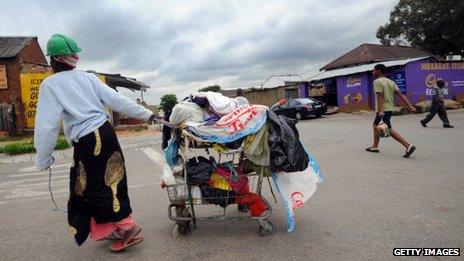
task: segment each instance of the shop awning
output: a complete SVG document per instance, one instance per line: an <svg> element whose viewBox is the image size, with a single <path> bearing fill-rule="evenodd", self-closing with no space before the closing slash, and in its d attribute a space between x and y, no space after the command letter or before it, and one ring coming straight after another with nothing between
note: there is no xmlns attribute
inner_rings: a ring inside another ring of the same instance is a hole
<svg viewBox="0 0 464 261"><path fill-rule="evenodd" d="M365 72L372 71L376 63L371 63L373 64L368 64L352 67L340 69L331 70L327 71L323 71L307 78L306 81L316 81L330 78L340 76L348 75ZM383 63L387 67L401 66L406 64L412 62L428 58L430 57L420 57L418 58L413 58L397 60L380 62L378 63Z"/></svg>

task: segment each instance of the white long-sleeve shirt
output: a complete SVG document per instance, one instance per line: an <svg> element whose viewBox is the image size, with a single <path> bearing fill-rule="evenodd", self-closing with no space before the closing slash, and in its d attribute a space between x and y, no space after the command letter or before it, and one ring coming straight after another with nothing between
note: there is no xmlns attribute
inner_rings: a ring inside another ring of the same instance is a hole
<svg viewBox="0 0 464 261"><path fill-rule="evenodd" d="M34 144L37 151L36 165L38 169L43 170L48 168L53 162L52 154L58 137L61 121L63 118L65 136L70 144L82 137L94 131L104 124L109 119L109 115L104 106L106 106L120 113L136 118L144 120L148 120L152 114L152 112L111 88L98 79L94 74L75 70L58 72L44 80L41 85L35 123Z"/></svg>

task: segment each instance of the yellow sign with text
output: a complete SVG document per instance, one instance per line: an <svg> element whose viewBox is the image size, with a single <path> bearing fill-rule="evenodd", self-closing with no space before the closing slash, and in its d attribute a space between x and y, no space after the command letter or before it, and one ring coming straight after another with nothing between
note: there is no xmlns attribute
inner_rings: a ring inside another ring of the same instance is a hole
<svg viewBox="0 0 464 261"><path fill-rule="evenodd" d="M35 116L38 102L38 98L40 85L44 79L51 75L51 73L33 73L31 74L21 74L21 94L22 102L24 106L24 112L26 124L26 128L34 128L35 120Z"/></svg>
<svg viewBox="0 0 464 261"><path fill-rule="evenodd" d="M24 106L24 115L26 123L26 128L34 129L35 124L35 119L36 111L38 103L39 93L40 86L44 79L51 75L52 73L30 73L26 74L21 74L21 94L22 102ZM105 77L102 75L98 75L96 76L105 83Z"/></svg>

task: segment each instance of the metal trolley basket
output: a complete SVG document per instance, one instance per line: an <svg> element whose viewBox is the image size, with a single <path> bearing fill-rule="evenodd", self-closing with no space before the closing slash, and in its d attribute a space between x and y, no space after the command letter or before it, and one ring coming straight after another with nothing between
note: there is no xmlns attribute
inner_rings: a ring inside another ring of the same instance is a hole
<svg viewBox="0 0 464 261"><path fill-rule="evenodd" d="M243 213L235 215L227 213L228 206L237 206L237 200L242 196L232 195L232 193L214 193L199 197L195 191L198 191L197 184L189 184L187 174L188 151L211 148L214 144L204 141L184 130L180 133L181 149L179 153L183 160L183 180L167 187L168 196L171 203L168 208L168 214L170 219L176 222L173 233L185 235L191 232L191 228L197 229L197 221L206 220L220 220L224 221L241 220L256 220L259 225L259 232L262 237L273 235L275 232L275 226L268 220L272 212L272 208L268 201L262 195L262 185L264 178L264 166L260 170L245 174L248 178L249 182L248 184L250 192L256 193L265 204L267 209L257 218L250 215L243 215ZM203 205L218 205L218 201L223 209L222 213L218 215L200 217L196 215L196 206ZM241 159L242 148L234 150L229 150L223 153L218 152L217 162L220 163L223 158L229 159L232 158L232 162L236 167Z"/></svg>

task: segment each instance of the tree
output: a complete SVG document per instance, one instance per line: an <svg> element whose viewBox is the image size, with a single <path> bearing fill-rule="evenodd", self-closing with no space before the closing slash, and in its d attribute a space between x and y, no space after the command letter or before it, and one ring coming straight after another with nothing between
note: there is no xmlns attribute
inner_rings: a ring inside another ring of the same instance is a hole
<svg viewBox="0 0 464 261"><path fill-rule="evenodd" d="M208 91L217 92L222 88L218 85L213 85L211 86L205 87L199 90L201 92L206 92Z"/></svg>
<svg viewBox="0 0 464 261"><path fill-rule="evenodd" d="M400 0L390 14L389 22L383 26L379 27L376 35L382 44L390 45L407 44L429 52L433 54L444 55L451 52L458 54L464 52L464 30L462 30L462 24L464 20L464 0Z"/></svg>
<svg viewBox="0 0 464 261"><path fill-rule="evenodd" d="M159 107L164 111L171 109L175 106L178 102L177 98L175 94L165 94L167 95L163 95L161 98L160 106Z"/></svg>

